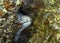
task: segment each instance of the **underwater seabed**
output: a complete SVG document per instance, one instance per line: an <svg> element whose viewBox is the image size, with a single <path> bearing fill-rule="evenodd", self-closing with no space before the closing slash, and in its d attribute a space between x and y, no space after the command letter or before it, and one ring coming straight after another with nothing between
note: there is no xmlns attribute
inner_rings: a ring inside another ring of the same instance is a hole
<svg viewBox="0 0 60 43"><path fill-rule="evenodd" d="M0 43L60 43L60 0L0 0ZM19 13L16 12L20 11L19 12Z"/></svg>

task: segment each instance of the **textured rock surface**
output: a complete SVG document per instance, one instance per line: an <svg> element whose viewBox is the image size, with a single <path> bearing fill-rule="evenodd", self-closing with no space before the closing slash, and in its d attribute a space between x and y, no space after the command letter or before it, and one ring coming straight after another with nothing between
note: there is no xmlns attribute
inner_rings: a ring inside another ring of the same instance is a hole
<svg viewBox="0 0 60 43"><path fill-rule="evenodd" d="M16 15L16 13L19 7L21 6L22 0L0 0L0 43L12 43L15 33L18 31L21 26L21 23L15 21L19 20L18 19ZM17 2L18 2L18 3L17 4Z"/></svg>

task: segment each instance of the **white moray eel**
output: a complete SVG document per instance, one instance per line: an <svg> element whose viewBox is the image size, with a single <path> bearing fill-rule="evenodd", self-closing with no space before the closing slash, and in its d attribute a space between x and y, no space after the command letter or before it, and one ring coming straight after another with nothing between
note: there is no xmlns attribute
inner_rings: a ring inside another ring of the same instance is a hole
<svg viewBox="0 0 60 43"><path fill-rule="evenodd" d="M14 42L17 43L18 43L21 32L25 29L31 25L31 18L28 16L21 14L16 15L18 16L18 21L22 23L22 27L20 28L16 34L15 39L14 37Z"/></svg>

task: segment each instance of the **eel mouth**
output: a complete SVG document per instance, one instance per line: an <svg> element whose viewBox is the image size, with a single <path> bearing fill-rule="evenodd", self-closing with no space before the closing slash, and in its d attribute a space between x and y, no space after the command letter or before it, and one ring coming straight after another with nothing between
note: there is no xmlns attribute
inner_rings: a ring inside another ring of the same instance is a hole
<svg viewBox="0 0 60 43"><path fill-rule="evenodd" d="M17 14L18 20L22 25L22 28L26 28L31 25L32 19L28 16L21 14Z"/></svg>

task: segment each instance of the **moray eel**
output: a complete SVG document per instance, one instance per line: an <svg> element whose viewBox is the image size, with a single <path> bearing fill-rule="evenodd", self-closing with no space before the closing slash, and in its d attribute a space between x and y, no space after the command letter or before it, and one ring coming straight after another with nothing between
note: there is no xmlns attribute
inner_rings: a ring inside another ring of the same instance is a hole
<svg viewBox="0 0 60 43"><path fill-rule="evenodd" d="M17 14L18 18L18 20L21 24L22 22L22 27L20 28L16 34L15 38L14 39L14 43L18 43L20 36L21 32L25 29L31 25L31 18L28 16L21 14Z"/></svg>

